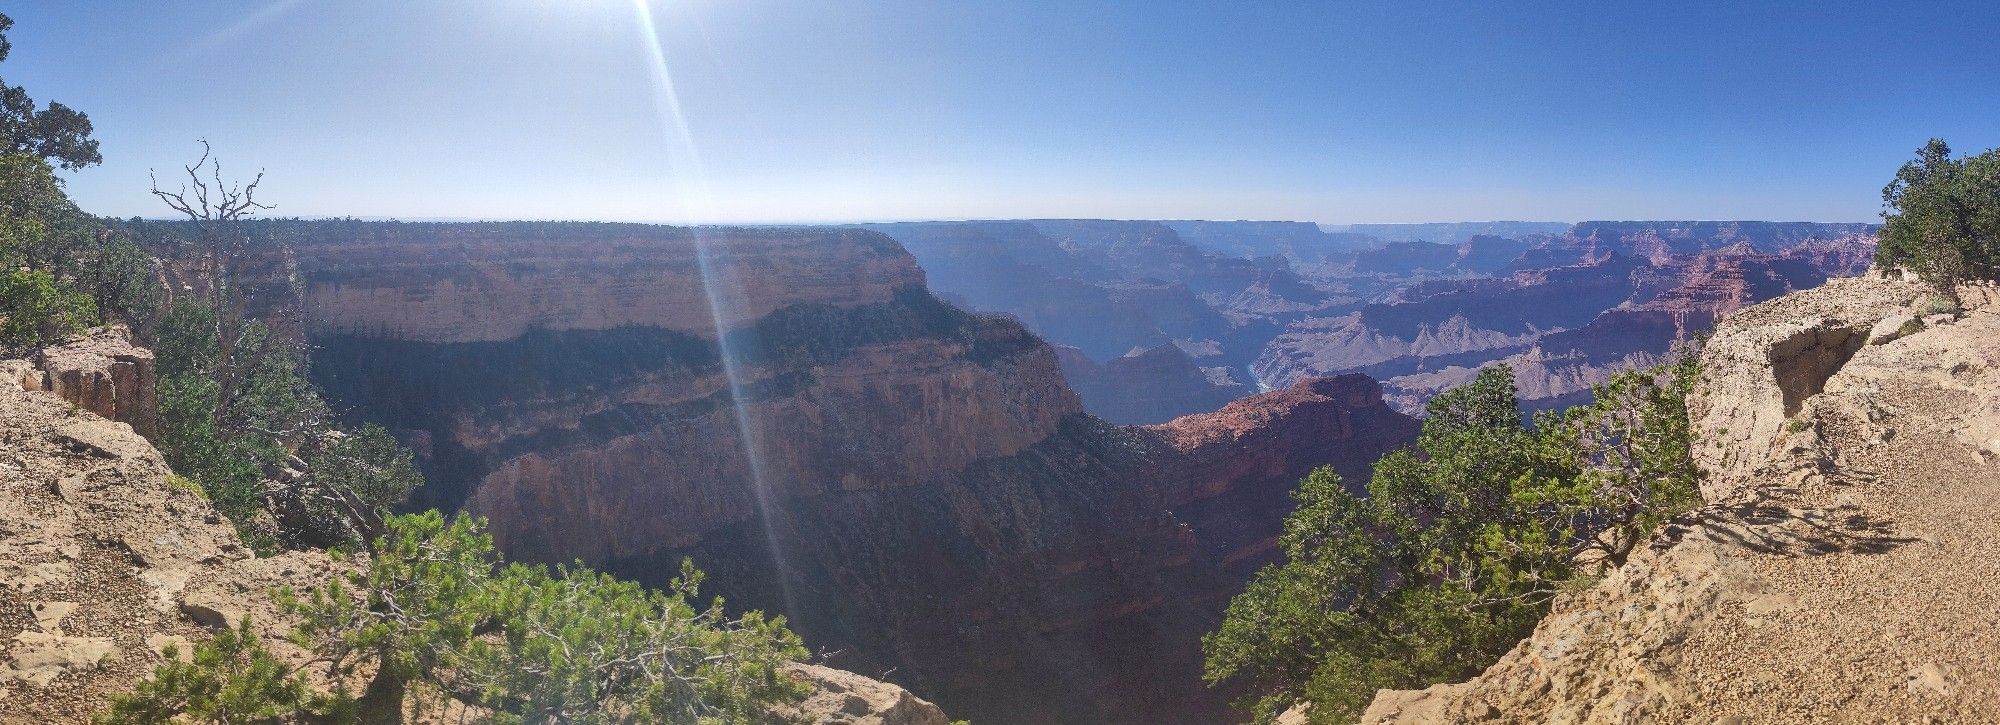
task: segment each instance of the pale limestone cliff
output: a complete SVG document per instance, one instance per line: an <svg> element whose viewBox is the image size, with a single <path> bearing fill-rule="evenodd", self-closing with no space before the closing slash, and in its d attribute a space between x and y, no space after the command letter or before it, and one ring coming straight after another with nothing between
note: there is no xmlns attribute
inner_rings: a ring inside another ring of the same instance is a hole
<svg viewBox="0 0 2000 725"><path fill-rule="evenodd" d="M297 266L305 279L308 329L315 336L354 334L393 339L459 343L508 340L534 329L603 330L632 325L659 327L713 340L718 326L726 329L761 319L785 304L825 304L848 308L889 301L898 290L924 286L923 275L894 242L878 234L849 229L760 229L690 228L627 224L356 224L325 241L307 240L296 247Z"/></svg>
<svg viewBox="0 0 2000 725"><path fill-rule="evenodd" d="M1690 407L1700 436L1698 460L1712 474L1702 487L1710 505L1668 526L1649 548L1592 588L1562 598L1530 638L1472 682L1379 693L1363 722L1966 722L1990 720L2000 707L2000 554L2000 307L1993 287L1966 289L1967 313L1909 322L1925 313L1927 293L1916 284L1872 278L1844 279L1746 309L1726 319L1703 353L1704 376Z"/></svg>

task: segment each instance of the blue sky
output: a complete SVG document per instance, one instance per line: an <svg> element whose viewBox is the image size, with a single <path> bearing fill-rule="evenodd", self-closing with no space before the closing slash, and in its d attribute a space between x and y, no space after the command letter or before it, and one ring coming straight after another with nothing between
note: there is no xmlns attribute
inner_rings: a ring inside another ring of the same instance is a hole
<svg viewBox="0 0 2000 725"><path fill-rule="evenodd" d="M2000 145L2000 3L1636 3L756 2L752 0L656 0L642 12L633 0L345 0L136 2L47 0L9 4L14 50L0 78L90 113L107 162L70 176L70 191L90 211L123 216L164 212L146 192L148 168L169 172L198 155L197 137L211 139L233 176L267 170L263 194L286 215L798 222L1050 216L1301 219L1335 223L1484 219L1739 218L1858 221L1876 219L1881 185L1924 139L1940 135L1966 151Z"/></svg>

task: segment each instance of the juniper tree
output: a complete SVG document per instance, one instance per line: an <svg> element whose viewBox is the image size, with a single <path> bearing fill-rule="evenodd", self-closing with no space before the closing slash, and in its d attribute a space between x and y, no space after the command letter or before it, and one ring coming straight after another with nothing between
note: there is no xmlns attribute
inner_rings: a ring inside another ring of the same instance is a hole
<svg viewBox="0 0 2000 725"><path fill-rule="evenodd" d="M1501 364L1482 370L1473 381L1433 398L1415 447L1386 455L1376 463L1365 496L1350 491L1331 469L1316 470L1302 482L1280 540L1284 561L1263 568L1230 604L1220 629L1204 637L1205 676L1211 684L1236 683L1251 693L1243 705L1263 722L1297 702L1310 702L1313 722L1351 721L1379 689L1420 687L1474 676L1531 632L1555 596L1583 576L1619 564L1662 520L1699 502L1684 399L1696 372L1691 355L1670 368L1623 373L1595 389L1596 402L1523 425L1510 370Z"/></svg>

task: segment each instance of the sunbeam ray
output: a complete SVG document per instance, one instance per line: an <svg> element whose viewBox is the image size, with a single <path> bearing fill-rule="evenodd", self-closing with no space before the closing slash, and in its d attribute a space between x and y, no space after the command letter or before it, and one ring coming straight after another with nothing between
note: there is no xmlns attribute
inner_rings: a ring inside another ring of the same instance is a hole
<svg viewBox="0 0 2000 725"><path fill-rule="evenodd" d="M789 561L774 527L777 521L759 430L752 418L740 364L757 343L751 330L729 331L729 311L736 302L730 294L742 290L715 261L715 252L704 229L698 225L712 205L696 144L680 104L649 0L632 1L654 85L651 93L662 124L669 153L669 176L682 212L680 221L690 230L733 407L736 424L752 481L752 489L786 615L795 616Z"/></svg>

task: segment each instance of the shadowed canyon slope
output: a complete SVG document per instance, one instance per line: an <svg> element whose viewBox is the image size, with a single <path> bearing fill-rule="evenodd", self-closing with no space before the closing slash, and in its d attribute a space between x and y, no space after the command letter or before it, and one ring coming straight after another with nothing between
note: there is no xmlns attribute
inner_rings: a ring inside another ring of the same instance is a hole
<svg viewBox="0 0 2000 725"><path fill-rule="evenodd" d="M1332 464L1358 486L1374 457L1411 439L1416 423L1383 404L1380 387L1362 375L1313 381L1164 426L1122 429L1086 414L1064 379L1056 351L1012 319L966 313L930 295L914 259L887 236L857 229L698 229L602 224L370 224L324 225L296 245L318 380L332 399L414 443L432 483L419 502L488 515L496 538L511 555L542 560L580 559L657 584L692 555L733 603L789 613L808 642L836 653L831 664L902 683L959 717L1005 722L1151 722L1219 717L1225 694L1199 688L1198 640L1255 566L1268 558L1294 482L1314 465Z"/></svg>

